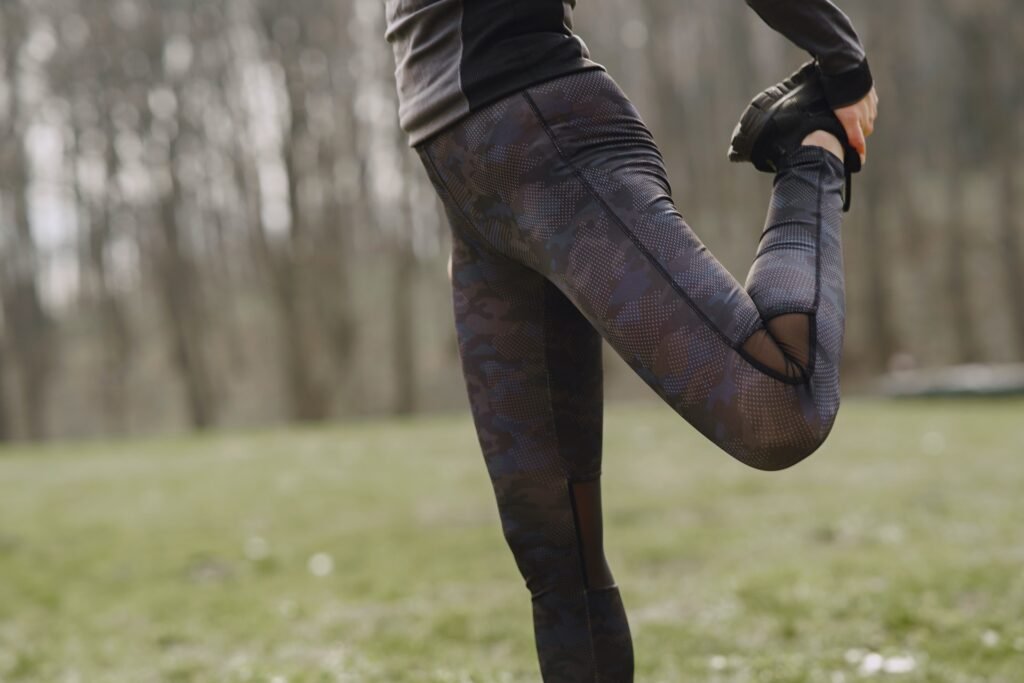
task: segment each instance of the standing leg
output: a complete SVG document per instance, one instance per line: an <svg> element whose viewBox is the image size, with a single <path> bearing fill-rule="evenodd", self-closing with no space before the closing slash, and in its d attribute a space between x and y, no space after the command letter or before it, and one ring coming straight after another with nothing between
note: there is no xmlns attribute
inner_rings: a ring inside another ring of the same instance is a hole
<svg viewBox="0 0 1024 683"><path fill-rule="evenodd" d="M599 481L601 461L602 400L601 343L599 335L560 291L539 274L464 238L458 226L454 225L453 292L460 351L475 424L495 492L504 534L532 596L536 642L545 683L627 683L632 680L633 661L630 634L621 599L603 554Z"/></svg>

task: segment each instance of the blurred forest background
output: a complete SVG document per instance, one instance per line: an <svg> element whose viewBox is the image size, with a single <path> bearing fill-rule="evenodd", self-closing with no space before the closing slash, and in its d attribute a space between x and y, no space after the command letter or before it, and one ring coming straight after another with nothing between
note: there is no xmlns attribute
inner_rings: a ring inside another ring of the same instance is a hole
<svg viewBox="0 0 1024 683"><path fill-rule="evenodd" d="M446 278L447 228L428 182L397 126L392 53L384 41L382 0L2 0L0 18L0 440L156 432L453 408L463 403ZM846 235L848 275L848 386L863 387L889 368L1024 360L1024 228L1019 157L1024 123L1024 5L1017 0L845 0L865 42L881 95L881 116L865 175L858 177ZM806 57L761 23L741 0L581 0L576 29L639 107L663 148L680 210L713 251L741 279L750 263L769 193L769 178L725 161L726 142L740 110L756 91L788 74ZM610 367L609 394L626 395L637 389L617 361Z"/></svg>

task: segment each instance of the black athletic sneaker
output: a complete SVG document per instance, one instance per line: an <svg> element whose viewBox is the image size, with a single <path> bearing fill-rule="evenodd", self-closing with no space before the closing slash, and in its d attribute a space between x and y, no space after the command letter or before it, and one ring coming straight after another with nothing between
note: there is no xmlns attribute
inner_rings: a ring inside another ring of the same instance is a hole
<svg viewBox="0 0 1024 683"><path fill-rule="evenodd" d="M810 61L785 80L767 89L755 97L745 110L733 133L729 151L729 159L734 162L750 162L760 171L775 173L783 166L786 156L800 148L805 137L816 130L823 130L836 136L844 147L847 179L845 210L849 210L851 195L851 175L861 170L860 154L850 146L845 130L826 100L816 64Z"/></svg>

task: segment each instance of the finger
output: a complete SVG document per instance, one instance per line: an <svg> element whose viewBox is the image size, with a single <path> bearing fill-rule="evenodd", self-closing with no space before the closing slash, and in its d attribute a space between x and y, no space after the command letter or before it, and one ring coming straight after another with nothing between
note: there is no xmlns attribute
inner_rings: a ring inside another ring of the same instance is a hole
<svg viewBox="0 0 1024 683"><path fill-rule="evenodd" d="M873 115L877 110L877 101L878 103L877 94L873 91L863 100L865 112L869 115Z"/></svg>
<svg viewBox="0 0 1024 683"><path fill-rule="evenodd" d="M859 123L855 121L850 125L844 125L850 145L853 149L857 151L861 159L862 165L866 163L867 154L866 145L866 139Z"/></svg>
<svg viewBox="0 0 1024 683"><path fill-rule="evenodd" d="M869 119L863 119L861 122L861 128L863 132L865 138L869 137L873 134L874 130L874 126L873 122Z"/></svg>
<svg viewBox="0 0 1024 683"><path fill-rule="evenodd" d="M858 119L850 122L844 122L844 126L850 145L864 157L866 154L866 140L864 132Z"/></svg>

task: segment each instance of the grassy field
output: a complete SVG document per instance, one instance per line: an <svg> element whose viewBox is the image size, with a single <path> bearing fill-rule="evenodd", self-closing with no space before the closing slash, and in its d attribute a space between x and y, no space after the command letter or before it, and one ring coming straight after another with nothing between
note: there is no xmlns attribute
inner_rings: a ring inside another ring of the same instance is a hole
<svg viewBox="0 0 1024 683"><path fill-rule="evenodd" d="M537 681L527 596L500 533L486 475L467 418L462 417L107 444L68 445L0 450L0 682L219 681L515 682ZM640 682L849 682L862 680L1020 683L1024 676L1024 402L847 403L831 441L811 460L789 472L768 475L747 470L710 446L662 406L610 409L606 442L605 499L609 555L631 616Z"/></svg>

